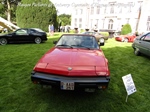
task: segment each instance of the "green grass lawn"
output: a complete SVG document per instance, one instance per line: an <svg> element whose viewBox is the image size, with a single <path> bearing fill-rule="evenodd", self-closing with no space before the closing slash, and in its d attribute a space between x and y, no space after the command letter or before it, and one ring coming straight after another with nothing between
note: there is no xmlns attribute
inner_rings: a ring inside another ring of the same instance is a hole
<svg viewBox="0 0 150 112"><path fill-rule="evenodd" d="M47 42L40 44L11 44L3 46L0 46L0 112L136 112L150 112L150 108L149 104L150 100L150 80L149 76L150 58L143 56L136 56L133 54L133 50L130 43L124 43L118 42L113 39L109 39L106 43L105 46L101 47L107 58L109 62L109 66L111 74L111 80L109 84L109 88L104 91L101 90L94 93L88 93L76 91L61 91L53 89L46 87L42 88L39 86L32 83L30 79L30 74L34 66L44 53L50 49L53 46L52 41L57 39L59 37L55 36L53 38L49 36L49 40ZM128 97L128 102L125 102L126 96L127 94L121 77L130 73L131 74L138 91Z"/></svg>

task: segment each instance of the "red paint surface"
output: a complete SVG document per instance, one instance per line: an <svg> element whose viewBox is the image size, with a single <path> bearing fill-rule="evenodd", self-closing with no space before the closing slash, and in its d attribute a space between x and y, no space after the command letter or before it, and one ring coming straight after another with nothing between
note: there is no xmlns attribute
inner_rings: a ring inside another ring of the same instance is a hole
<svg viewBox="0 0 150 112"><path fill-rule="evenodd" d="M104 55L102 50L91 50L75 48L74 49L60 48L53 48L47 52L39 61L34 68L34 72L35 71L47 73L60 75L67 76L108 76L110 75L108 67L108 62ZM73 70L68 70L69 67L73 68L71 69Z"/></svg>

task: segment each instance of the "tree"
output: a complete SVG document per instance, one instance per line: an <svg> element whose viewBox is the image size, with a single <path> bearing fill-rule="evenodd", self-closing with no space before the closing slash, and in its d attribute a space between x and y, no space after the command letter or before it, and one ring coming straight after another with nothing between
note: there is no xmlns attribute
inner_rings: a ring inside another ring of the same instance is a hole
<svg viewBox="0 0 150 112"><path fill-rule="evenodd" d="M17 25L20 27L33 28L33 27L40 28L45 31L48 31L48 26L49 24L53 24L56 30L58 26L57 19L57 12L55 7L52 2L51 2L48 0L22 0L21 3L19 3L17 7L16 14Z"/></svg>
<svg viewBox="0 0 150 112"><path fill-rule="evenodd" d="M121 34L124 35L125 35L132 32L132 30L130 24L127 24L123 25L123 26L121 30Z"/></svg>
<svg viewBox="0 0 150 112"><path fill-rule="evenodd" d="M3 4L0 4L0 17L6 18L6 15L2 12L5 12L5 9Z"/></svg>
<svg viewBox="0 0 150 112"><path fill-rule="evenodd" d="M1 12L0 16L6 19L6 17L8 21L12 21L15 20L15 13L16 7L18 3L19 2L22 0L0 0L0 4L1 2L0 7L0 14Z"/></svg>
<svg viewBox="0 0 150 112"><path fill-rule="evenodd" d="M71 24L71 15L67 14L62 14L57 17L61 20L62 23L62 26L69 25Z"/></svg>

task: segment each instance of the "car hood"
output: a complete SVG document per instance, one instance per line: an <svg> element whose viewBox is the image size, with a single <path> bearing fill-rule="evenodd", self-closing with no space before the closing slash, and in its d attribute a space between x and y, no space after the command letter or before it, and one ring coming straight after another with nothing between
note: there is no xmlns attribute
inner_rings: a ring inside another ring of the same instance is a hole
<svg viewBox="0 0 150 112"><path fill-rule="evenodd" d="M14 33L6 33L4 34L0 34L0 37L12 35Z"/></svg>
<svg viewBox="0 0 150 112"><path fill-rule="evenodd" d="M108 75L108 71L107 60L104 55L102 51L100 50L96 50L78 49L68 49L58 48L54 48L49 51L42 57L34 68L35 71L50 73L55 74L71 76L85 76L102 75Z"/></svg>
<svg viewBox="0 0 150 112"><path fill-rule="evenodd" d="M6 36L8 34L0 34L0 36Z"/></svg>

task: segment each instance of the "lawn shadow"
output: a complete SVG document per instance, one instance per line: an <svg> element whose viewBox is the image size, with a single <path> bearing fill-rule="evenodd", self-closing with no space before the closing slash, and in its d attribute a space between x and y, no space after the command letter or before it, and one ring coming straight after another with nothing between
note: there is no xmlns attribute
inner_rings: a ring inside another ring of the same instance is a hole
<svg viewBox="0 0 150 112"><path fill-rule="evenodd" d="M65 91L59 90L55 88L43 87L45 88L37 87L35 88L39 90L38 91L34 89L33 88L31 92L35 94L34 95L35 99L39 99L41 103L42 102L48 104L47 110L49 110L49 108L55 108L56 111L69 112L75 111L75 112L79 111L86 112L94 112L100 108L105 110L107 106L106 106L108 102L114 101L113 96L115 95L113 92L113 95L109 89L105 90L99 90L95 92L91 93L82 91ZM36 91L38 92L34 92L34 90ZM120 99L119 96L118 98Z"/></svg>

